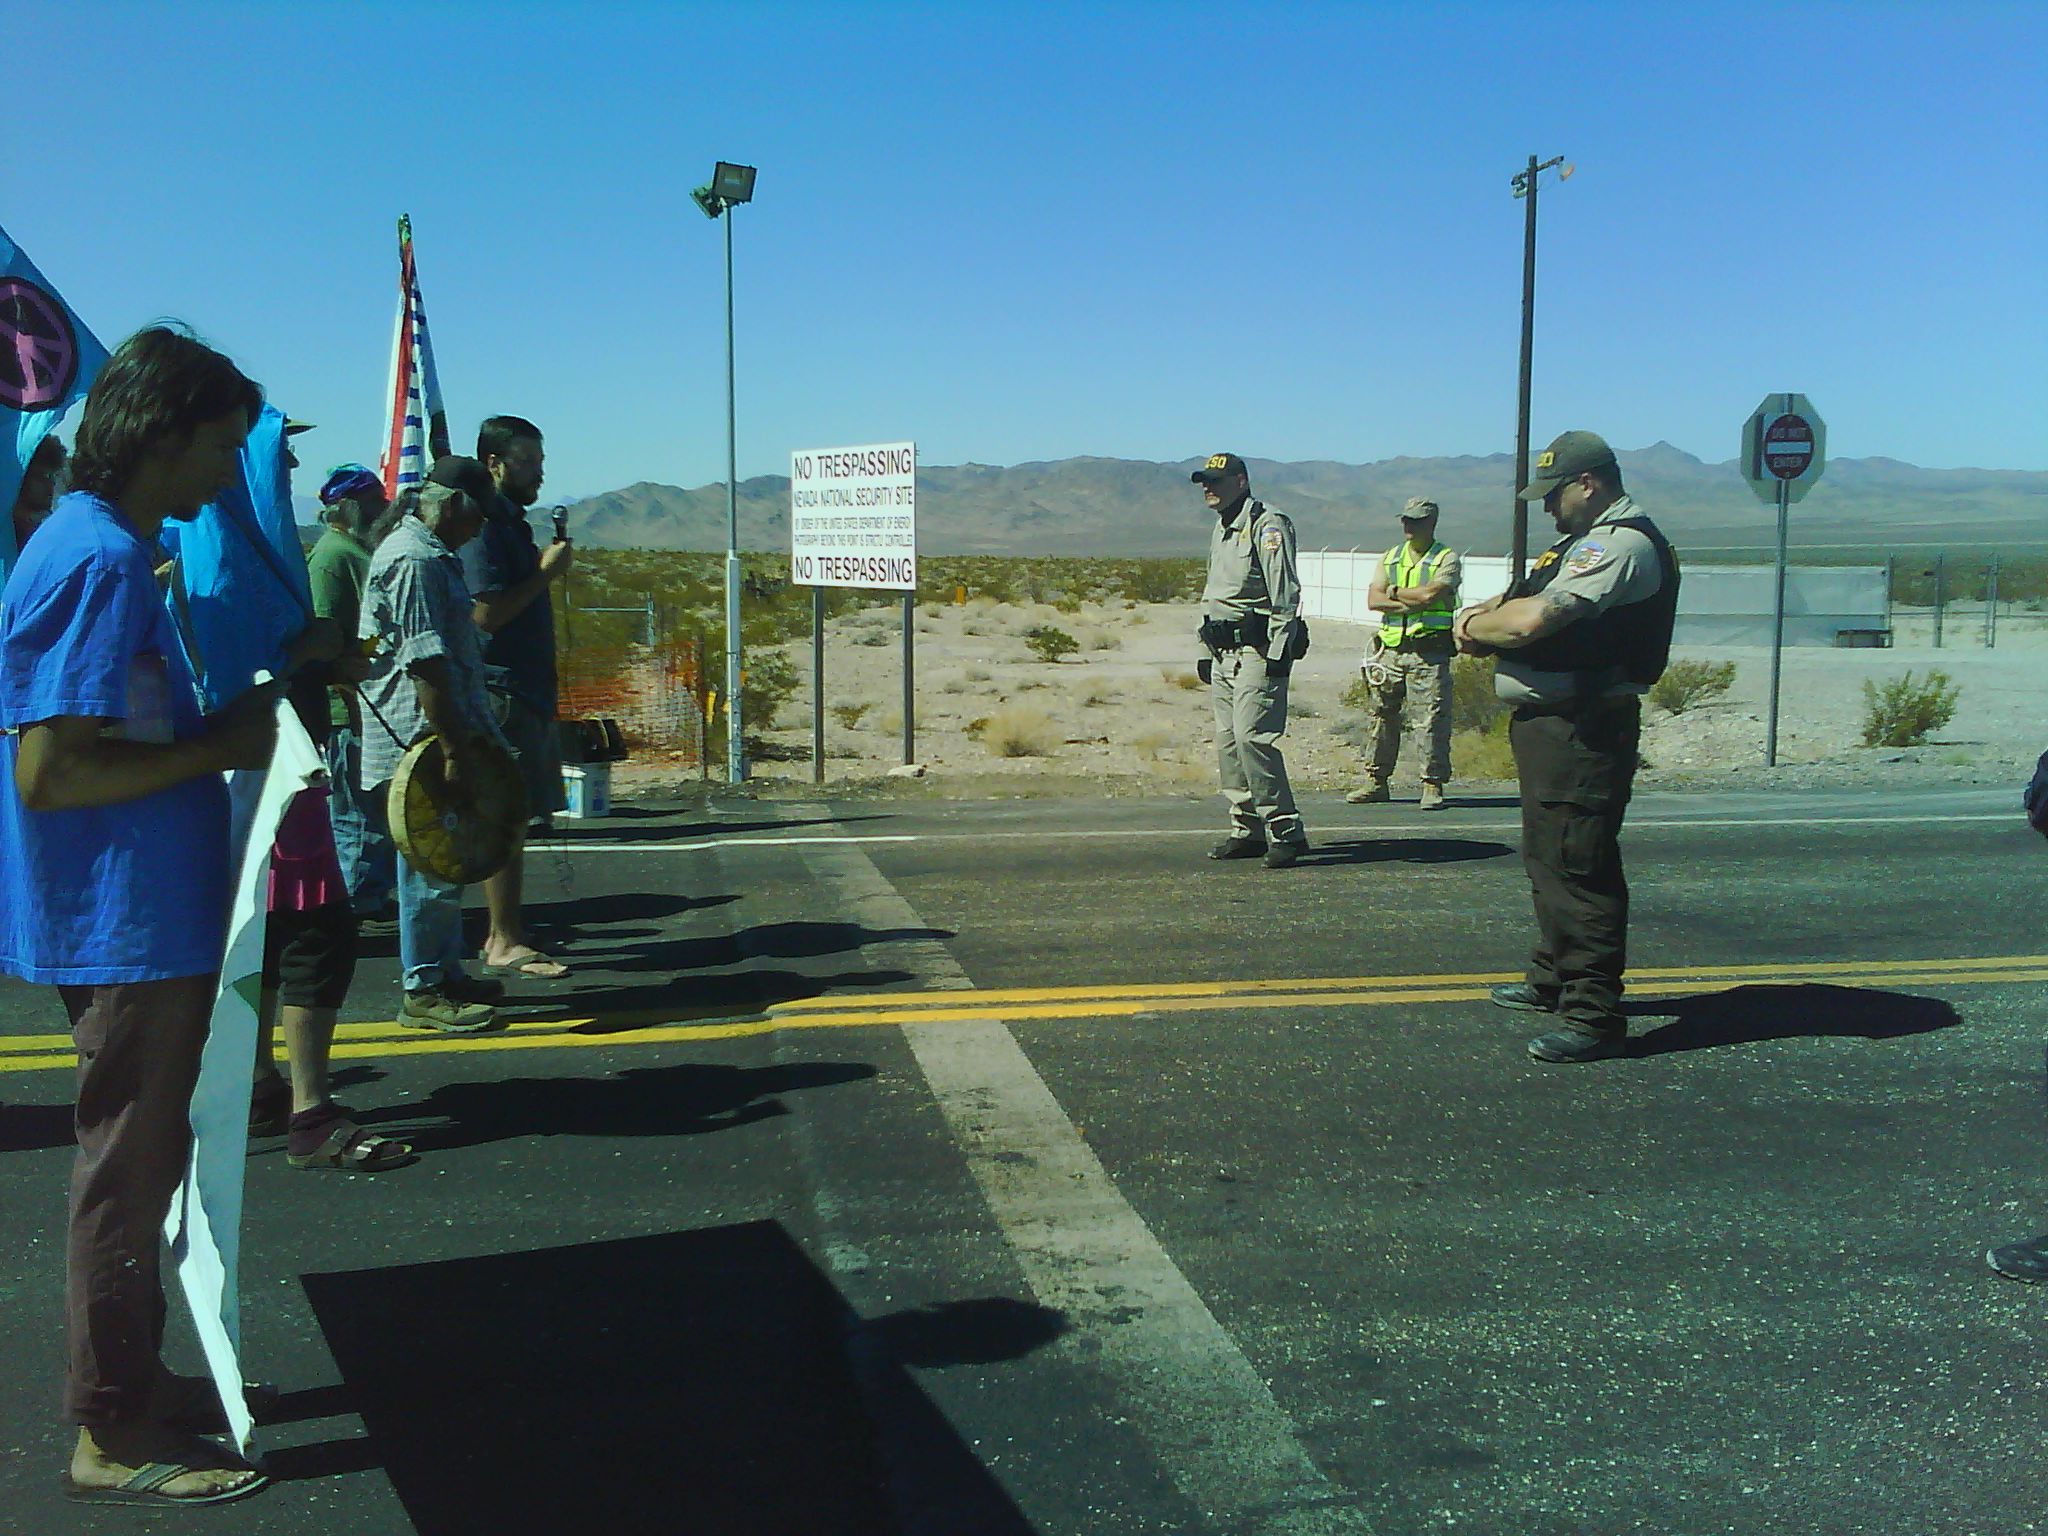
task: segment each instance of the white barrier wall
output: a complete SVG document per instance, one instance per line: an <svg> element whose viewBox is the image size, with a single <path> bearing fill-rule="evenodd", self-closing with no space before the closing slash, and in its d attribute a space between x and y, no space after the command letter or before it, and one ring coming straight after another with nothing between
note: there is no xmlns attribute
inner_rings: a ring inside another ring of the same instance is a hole
<svg viewBox="0 0 2048 1536"><path fill-rule="evenodd" d="M1692 645L1769 645L1771 637L1776 572L1772 566L1692 566L1684 569L1675 641ZM1785 640L1788 645L1834 646L1841 630L1888 630L1887 573L1883 566L1793 567L1787 571ZM1365 600L1383 551L1313 551L1298 556L1306 616L1370 624L1378 622ZM1505 557L1465 557L1461 602L1481 602L1507 589L1509 564Z"/></svg>

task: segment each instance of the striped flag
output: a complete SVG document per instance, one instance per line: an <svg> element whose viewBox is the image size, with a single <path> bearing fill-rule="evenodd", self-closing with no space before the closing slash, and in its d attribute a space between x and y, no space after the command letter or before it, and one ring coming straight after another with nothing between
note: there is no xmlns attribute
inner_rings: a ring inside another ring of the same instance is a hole
<svg viewBox="0 0 2048 1536"><path fill-rule="evenodd" d="M401 266L401 297L395 335L385 446L380 469L386 496L394 500L401 490L422 485L435 459L450 453L447 423L430 342L426 314L416 275L410 218L402 215L399 222Z"/></svg>

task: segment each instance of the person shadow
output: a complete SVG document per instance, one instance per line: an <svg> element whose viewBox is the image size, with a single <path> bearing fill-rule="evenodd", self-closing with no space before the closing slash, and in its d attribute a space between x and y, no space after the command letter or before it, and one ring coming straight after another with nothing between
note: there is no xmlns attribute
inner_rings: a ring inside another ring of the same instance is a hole
<svg viewBox="0 0 2048 1536"><path fill-rule="evenodd" d="M1298 867L1325 865L1363 865L1396 863L1434 865L1480 861L1515 856L1516 849L1500 841L1449 837L1377 837L1367 836L1317 842L1299 859Z"/></svg>
<svg viewBox="0 0 2048 1536"><path fill-rule="evenodd" d="M795 1062L754 1068L702 1063L628 1069L603 1077L514 1078L452 1081L401 1108L366 1111L358 1116L361 1124L387 1135L403 1135L423 1156L514 1139L574 1136L613 1138L669 1137L707 1134L787 1115L786 1094L874 1079L878 1068L867 1062Z"/></svg>
<svg viewBox="0 0 2048 1536"><path fill-rule="evenodd" d="M272 1449L265 1463L279 1481L311 1481L381 1468L419 1536L468 1536L479 1531L591 1531L613 1536L734 1536L803 1531L856 1536L894 1536L910 1508L917 1528L989 1536L1031 1536L1035 1528L911 1375L911 1368L1018 1359L1059 1339L1068 1323L1058 1310L1004 1296L974 1297L864 1321L779 1222L763 1220L552 1248L301 1276L341 1381L286 1394L265 1422L277 1425L344 1413L360 1414L364 1435Z"/></svg>
<svg viewBox="0 0 2048 1536"><path fill-rule="evenodd" d="M1745 985L1684 996L1627 1002L1623 1011L1632 1017L1669 1020L1630 1038L1627 1054L1637 1058L1791 1038L1836 1036L1883 1040L1928 1033L1960 1024L1960 1014L1946 1001L1906 993L1823 983Z"/></svg>

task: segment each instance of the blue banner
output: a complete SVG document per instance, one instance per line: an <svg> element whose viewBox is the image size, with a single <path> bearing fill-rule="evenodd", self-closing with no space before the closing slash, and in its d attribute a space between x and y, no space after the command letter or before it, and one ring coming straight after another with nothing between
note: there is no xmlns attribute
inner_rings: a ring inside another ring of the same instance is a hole
<svg viewBox="0 0 2048 1536"><path fill-rule="evenodd" d="M0 510L0 582L4 582L17 554L11 512L31 455L73 402L84 395L109 353L50 285L28 256L0 229Z"/></svg>
<svg viewBox="0 0 2048 1536"><path fill-rule="evenodd" d="M224 494L188 523L166 520L158 540L175 557L207 707L214 710L249 687L259 670L282 675L285 644L309 623L311 612L310 584L290 495L289 469L285 462L285 415L267 404L249 435L241 456L241 473ZM178 594L175 589L170 599L177 617Z"/></svg>

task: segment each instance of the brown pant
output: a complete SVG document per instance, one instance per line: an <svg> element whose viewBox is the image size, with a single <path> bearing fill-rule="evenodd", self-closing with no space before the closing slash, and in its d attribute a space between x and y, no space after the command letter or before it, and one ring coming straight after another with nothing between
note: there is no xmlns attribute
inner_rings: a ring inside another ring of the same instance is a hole
<svg viewBox="0 0 2048 1536"><path fill-rule="evenodd" d="M75 1119L78 1150L71 1181L67 1255L67 1420L94 1427L144 1417L159 1368L166 1312L160 1265L163 1223L185 1172L191 1143L189 1109L217 986L215 975L133 983L59 987L79 1054Z"/></svg>

